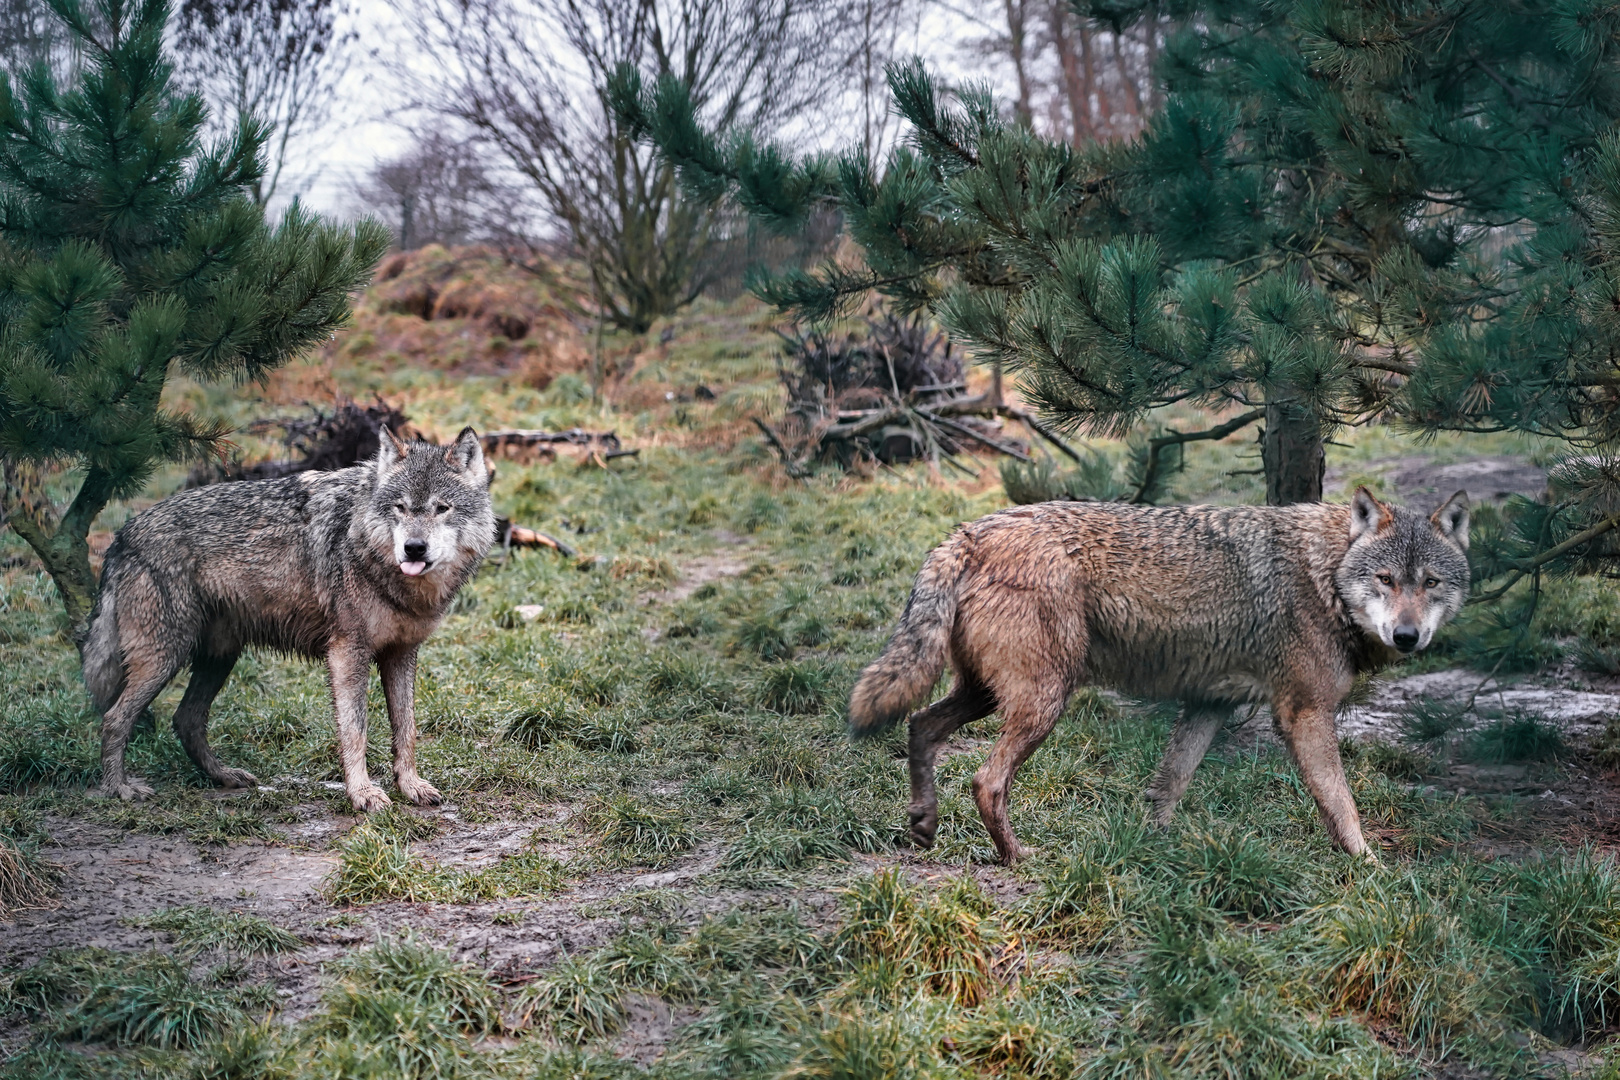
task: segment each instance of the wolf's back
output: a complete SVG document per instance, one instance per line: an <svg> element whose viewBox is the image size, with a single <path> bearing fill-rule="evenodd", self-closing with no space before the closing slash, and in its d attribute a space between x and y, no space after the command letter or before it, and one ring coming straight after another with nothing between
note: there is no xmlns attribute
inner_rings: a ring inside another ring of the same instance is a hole
<svg viewBox="0 0 1620 1080"><path fill-rule="evenodd" d="M848 717L852 735L859 736L878 734L900 720L931 691L944 669L957 612L958 586L965 564L965 539L960 533L931 552L919 572L897 629L879 657L862 672L851 694Z"/></svg>

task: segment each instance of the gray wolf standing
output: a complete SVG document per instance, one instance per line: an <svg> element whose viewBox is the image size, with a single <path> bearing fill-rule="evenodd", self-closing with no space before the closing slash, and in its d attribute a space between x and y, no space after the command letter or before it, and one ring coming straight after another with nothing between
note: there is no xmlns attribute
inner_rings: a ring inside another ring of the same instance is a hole
<svg viewBox="0 0 1620 1080"><path fill-rule="evenodd" d="M441 794L417 774L415 759L414 677L418 647L438 626L456 593L476 570L495 536L487 468L477 434L467 427L449 447L400 439L387 429L376 461L337 471L301 473L287 478L224 483L174 495L136 517L121 530L106 554L100 592L83 655L86 681L102 719L102 793L131 800L152 794L151 786L125 772L124 755L132 724L188 661L193 674L172 721L180 741L197 766L219 786L240 787L258 783L250 773L221 764L205 737L209 709L245 646L258 645L327 661L346 791L356 810L377 811L391 800L366 774L366 701L371 662L378 664L393 731L393 770L400 794L417 805L438 803Z"/></svg>
<svg viewBox="0 0 1620 1080"><path fill-rule="evenodd" d="M1025 855L1007 819L1008 791L1016 771L1052 730L1074 688L1087 683L1111 687L1133 696L1184 703L1157 776L1148 790L1156 821L1165 825L1216 733L1238 704L1266 701L1333 839L1350 854L1365 852L1359 817L1344 776L1334 725L1335 710L1357 674L1429 645L1436 631L1460 610L1469 592L1467 496L1460 491L1427 518L1384 504L1362 487L1349 505L1305 504L1282 507L1146 507L1101 503L1051 503L1012 508L965 525L927 557L892 640L853 689L849 713L855 735L887 729L928 695L949 659L956 681L946 698L910 716L911 836L920 847L932 846L938 822L933 763L942 741L960 727L1000 709L1003 732L973 780L974 800L1003 862Z"/></svg>

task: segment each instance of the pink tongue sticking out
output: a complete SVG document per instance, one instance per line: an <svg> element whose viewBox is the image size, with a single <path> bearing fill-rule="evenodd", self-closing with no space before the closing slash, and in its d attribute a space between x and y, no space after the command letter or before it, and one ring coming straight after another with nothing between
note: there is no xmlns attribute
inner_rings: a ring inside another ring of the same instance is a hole
<svg viewBox="0 0 1620 1080"><path fill-rule="evenodd" d="M426 566L426 562L416 561L409 561L399 563L401 571L409 576L418 576L425 572Z"/></svg>

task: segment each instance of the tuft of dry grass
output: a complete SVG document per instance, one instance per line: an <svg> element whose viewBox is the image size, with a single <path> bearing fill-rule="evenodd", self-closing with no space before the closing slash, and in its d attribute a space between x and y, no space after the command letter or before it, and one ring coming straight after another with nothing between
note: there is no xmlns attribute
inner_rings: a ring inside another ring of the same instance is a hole
<svg viewBox="0 0 1620 1080"><path fill-rule="evenodd" d="M36 852L0 834L0 918L9 918L15 911L48 906L54 900L59 874L55 867L39 857Z"/></svg>
<svg viewBox="0 0 1620 1080"><path fill-rule="evenodd" d="M849 967L868 969L860 981L875 989L904 991L907 986L923 985L932 993L970 1009L996 996L1001 984L995 972L999 942L995 925L988 917L996 909L970 877L956 878L935 894L906 882L903 871L891 867L856 882L843 891L846 920L835 939L833 950Z"/></svg>

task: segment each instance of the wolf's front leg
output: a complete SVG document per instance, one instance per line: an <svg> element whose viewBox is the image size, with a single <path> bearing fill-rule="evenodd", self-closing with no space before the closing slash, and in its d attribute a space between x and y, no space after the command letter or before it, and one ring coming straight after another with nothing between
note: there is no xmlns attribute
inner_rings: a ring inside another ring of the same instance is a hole
<svg viewBox="0 0 1620 1080"><path fill-rule="evenodd" d="M340 756L346 791L354 807L360 812L375 812L386 808L391 801L385 792L369 779L366 763L366 700L371 658L370 651L351 642L337 641L329 649L327 657L333 697Z"/></svg>
<svg viewBox="0 0 1620 1080"><path fill-rule="evenodd" d="M1277 723L1300 772L1316 802L1323 822L1335 842L1349 854L1362 856L1368 849L1362 834L1358 810L1351 795L1342 765L1334 722L1334 706L1315 703L1302 706L1287 702L1274 702L1273 708Z"/></svg>
<svg viewBox="0 0 1620 1080"><path fill-rule="evenodd" d="M436 805L443 801L441 793L418 775L414 755L416 732L414 712L414 687L417 647L411 647L379 655L378 663L392 726L393 768L396 783L402 795L415 805Z"/></svg>

